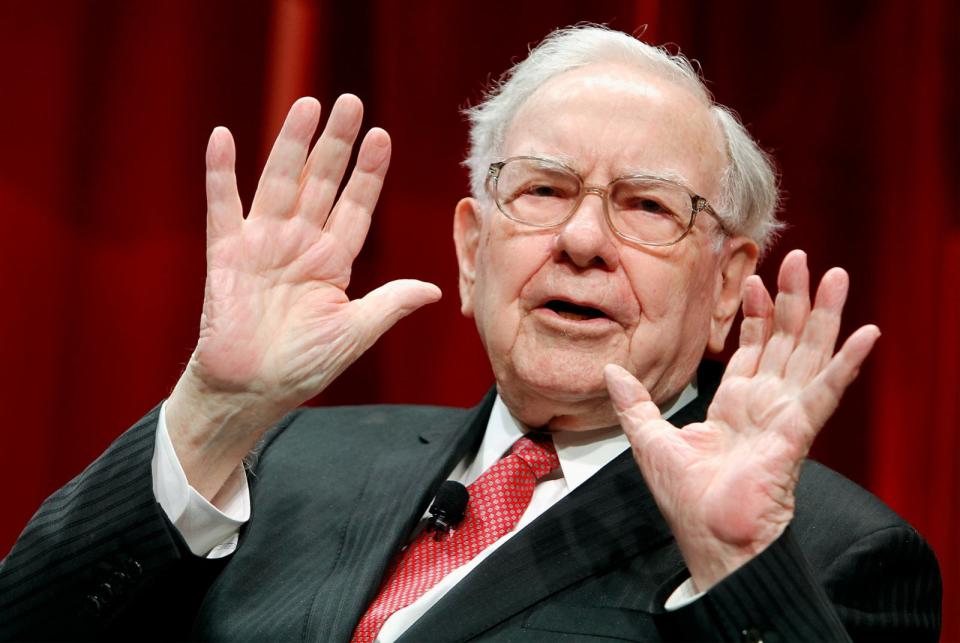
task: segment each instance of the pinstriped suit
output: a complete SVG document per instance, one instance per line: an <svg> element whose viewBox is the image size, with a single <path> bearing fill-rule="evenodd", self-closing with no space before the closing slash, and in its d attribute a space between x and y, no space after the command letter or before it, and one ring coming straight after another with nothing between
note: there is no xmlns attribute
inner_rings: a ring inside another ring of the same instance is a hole
<svg viewBox="0 0 960 643"><path fill-rule="evenodd" d="M157 410L150 413L77 478L43 504L0 569L0 638L120 638L345 641L375 593L384 569L428 504L433 490L464 454L477 447L492 403L492 395L474 410L392 406L299 410L270 435L251 479L253 513L233 557L217 561L193 558L153 498L150 469ZM484 561L405 634L403 641L442 640L555 641L748 639L757 635L765 641L844 640L848 634L858 640L936 640L939 631L941 580L933 554L916 532L870 494L817 463L806 463L798 486L796 519L782 538L695 603L669 614L658 608L684 572L682 558L628 451L565 498ZM700 397L672 418L678 426L703 418L720 373L707 362L699 372Z"/></svg>

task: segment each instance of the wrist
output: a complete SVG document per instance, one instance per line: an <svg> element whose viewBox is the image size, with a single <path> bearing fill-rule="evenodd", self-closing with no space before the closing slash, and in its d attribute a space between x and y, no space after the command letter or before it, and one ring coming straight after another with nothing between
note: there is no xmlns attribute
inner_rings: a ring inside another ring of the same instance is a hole
<svg viewBox="0 0 960 643"><path fill-rule="evenodd" d="M165 409L167 427L171 442L191 486L207 499L212 500L255 445L264 432L284 415L285 411L256 393L217 391L205 385L188 366L166 402Z"/></svg>
<svg viewBox="0 0 960 643"><path fill-rule="evenodd" d="M715 585L760 554L782 534L787 524L783 524L777 526L762 538L747 543L737 544L728 543L714 537L690 538L677 538L678 544L697 592L707 592Z"/></svg>

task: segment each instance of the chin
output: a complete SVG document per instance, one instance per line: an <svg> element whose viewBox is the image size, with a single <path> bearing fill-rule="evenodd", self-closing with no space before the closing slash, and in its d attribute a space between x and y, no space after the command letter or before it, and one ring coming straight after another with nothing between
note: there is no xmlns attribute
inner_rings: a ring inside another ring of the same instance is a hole
<svg viewBox="0 0 960 643"><path fill-rule="evenodd" d="M553 431L579 431L596 429L611 426L618 422L603 381L596 386L585 386L583 381L572 378L554 378L547 380L540 378L519 379L523 372L514 374L514 378L498 379L498 389L505 403L515 417L529 427L545 427Z"/></svg>
<svg viewBox="0 0 960 643"><path fill-rule="evenodd" d="M607 397L605 382L602 376L602 365L595 368L557 372L547 372L534 369L520 368L516 374L516 378L523 387L528 389L547 399L552 399L558 402L571 403L603 397Z"/></svg>
<svg viewBox="0 0 960 643"><path fill-rule="evenodd" d="M616 423L603 374L604 367L610 363L629 364L629 340L620 333L607 333L597 337L575 338L563 333L543 332L521 323L518 334L486 336L481 332L501 396L514 416L526 425L533 427L547 427L558 430L582 430L605 427Z"/></svg>
<svg viewBox="0 0 960 643"><path fill-rule="evenodd" d="M592 340L573 340L567 337L521 332L512 346L503 352L503 359L493 365L499 382L512 381L518 386L545 398L565 403L608 398L603 372L604 367L609 363L626 364L628 360L628 345L624 338L617 336L604 337Z"/></svg>
<svg viewBox="0 0 960 643"><path fill-rule="evenodd" d="M546 426L553 430L586 430L609 426L616 422L603 377L603 367L611 361L602 356L580 352L572 354L554 351L539 351L531 353L512 353L509 358L493 366L501 396L515 417L529 426L538 427Z"/></svg>
<svg viewBox="0 0 960 643"><path fill-rule="evenodd" d="M573 402L600 397L607 398L607 393L603 373L604 366L611 361L593 354L576 353L572 354L557 354L553 352L544 352L528 358L515 361L512 369L517 382L546 398L566 402Z"/></svg>

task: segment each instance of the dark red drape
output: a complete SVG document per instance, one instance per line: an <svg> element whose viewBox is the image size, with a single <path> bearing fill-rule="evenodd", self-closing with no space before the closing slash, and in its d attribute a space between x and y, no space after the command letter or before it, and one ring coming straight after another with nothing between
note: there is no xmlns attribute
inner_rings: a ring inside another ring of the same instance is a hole
<svg viewBox="0 0 960 643"><path fill-rule="evenodd" d="M946 584L944 640L960 640L960 559L954 543L960 526L960 212L953 194L960 182L960 5L953 0L773 3L640 0L457 3L439 2L276 0L272 2L96 0L49 3L9 0L0 5L0 150L0 282L2 286L0 408L5 461L0 470L0 550L5 551L43 498L75 474L171 388L195 341L203 283L203 152L208 131L217 124L229 125L238 141L240 190L249 201L266 151L291 99L309 93L328 103L343 90L359 94L367 106L366 123L390 130L396 151L384 195L351 288L356 294L401 275L429 279L445 290L444 301L401 323L317 400L322 403L393 401L470 405L491 383L490 371L470 322L459 317L450 214L467 187L461 161L467 134L457 109L478 97L485 80L501 71L552 28L587 19L631 31L646 23L646 40L673 43L701 62L718 100L732 106L781 164L789 228L761 270L769 282L786 250L803 246L818 274L835 263L850 270L853 288L845 326L875 321L884 332L880 345L815 447L815 456L873 490L922 531L938 552Z"/></svg>

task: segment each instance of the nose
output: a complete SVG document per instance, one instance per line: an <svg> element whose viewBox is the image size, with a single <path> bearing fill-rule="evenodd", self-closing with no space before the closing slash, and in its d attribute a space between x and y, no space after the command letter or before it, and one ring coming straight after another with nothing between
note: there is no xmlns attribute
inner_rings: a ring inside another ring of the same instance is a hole
<svg viewBox="0 0 960 643"><path fill-rule="evenodd" d="M603 192L599 190L587 189L576 211L561 227L555 243L556 258L561 261L569 261L580 268L598 267L609 270L615 270L619 263L619 249L613 232L607 222L604 209L605 205Z"/></svg>

